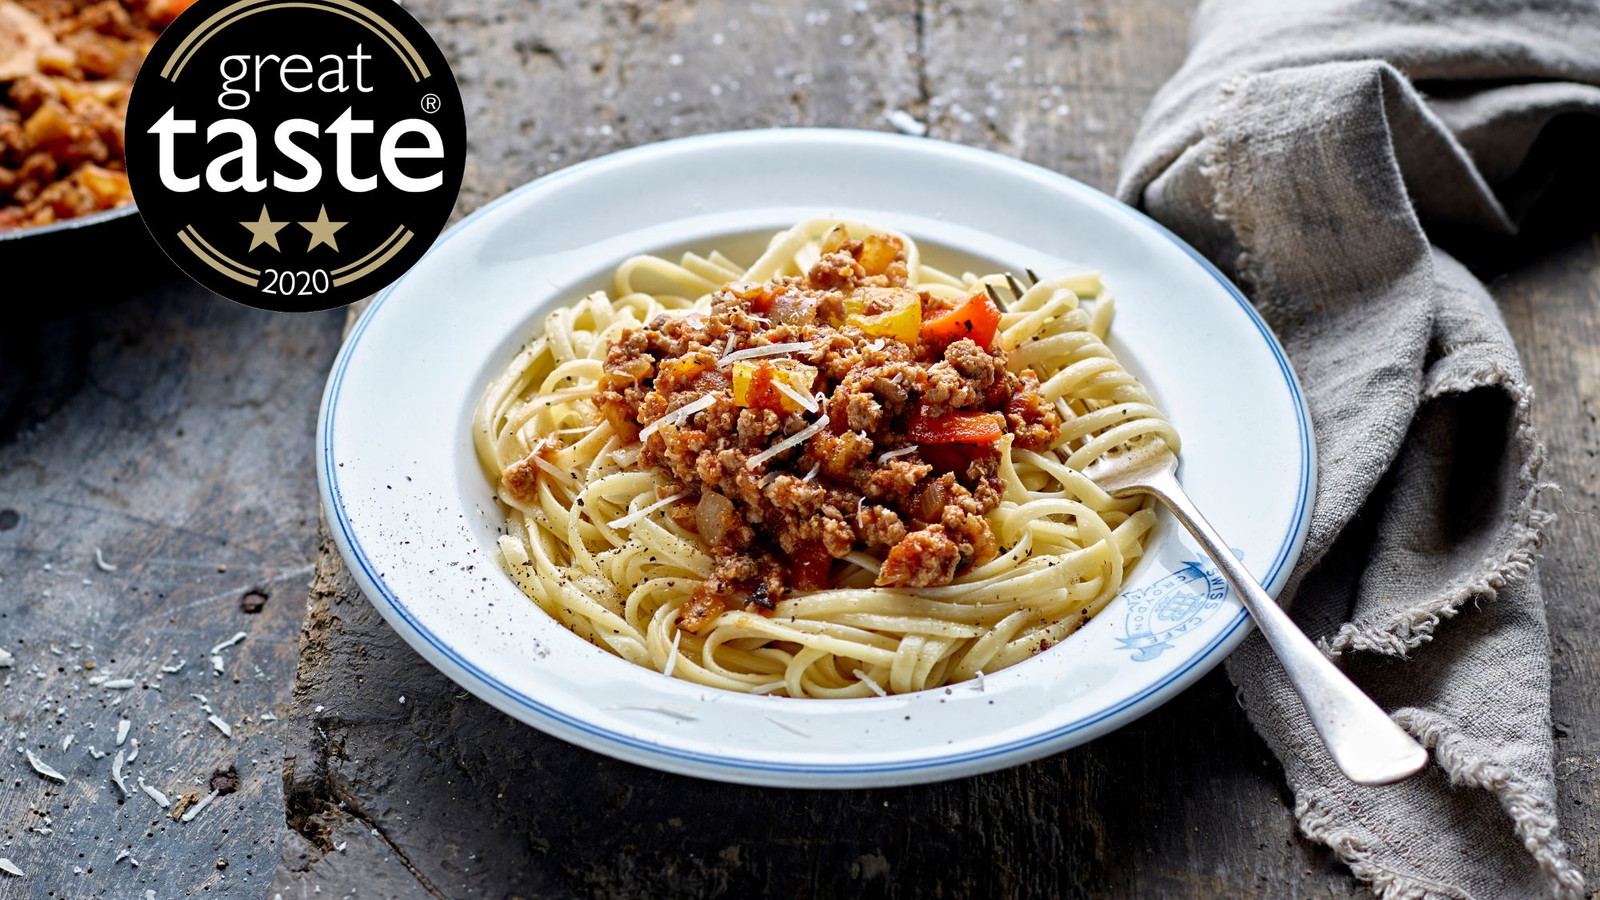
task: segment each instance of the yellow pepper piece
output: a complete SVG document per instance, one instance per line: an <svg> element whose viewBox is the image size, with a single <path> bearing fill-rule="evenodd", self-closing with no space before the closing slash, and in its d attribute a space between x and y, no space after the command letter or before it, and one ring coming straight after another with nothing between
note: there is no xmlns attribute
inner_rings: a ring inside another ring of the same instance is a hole
<svg viewBox="0 0 1600 900"><path fill-rule="evenodd" d="M847 318L847 323L858 326L868 335L890 337L907 344L916 343L922 324L922 311L920 298L912 292L901 292L902 296L896 297L891 308L879 314L869 315L853 311Z"/></svg>

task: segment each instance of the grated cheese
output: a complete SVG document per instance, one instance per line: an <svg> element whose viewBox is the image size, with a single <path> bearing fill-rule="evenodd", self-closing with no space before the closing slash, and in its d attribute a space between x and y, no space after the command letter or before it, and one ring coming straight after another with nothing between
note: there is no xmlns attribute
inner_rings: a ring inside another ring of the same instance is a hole
<svg viewBox="0 0 1600 900"><path fill-rule="evenodd" d="M880 464L884 463L892 459L915 452L918 448L914 445L894 450L887 451L879 456L878 460Z"/></svg>
<svg viewBox="0 0 1600 900"><path fill-rule="evenodd" d="M813 342L807 341L796 342L776 343L758 347L751 347L725 354L718 361L718 367L726 367L738 361L792 353L813 349Z"/></svg>
<svg viewBox="0 0 1600 900"><path fill-rule="evenodd" d="M66 782L66 777L37 757L32 750L26 750L26 757L31 766L38 774L47 779L62 783Z"/></svg>
<svg viewBox="0 0 1600 900"><path fill-rule="evenodd" d="M865 684L876 694L880 697L887 697L888 693L873 679L860 669L855 669L851 671L861 682Z"/></svg>
<svg viewBox="0 0 1600 900"><path fill-rule="evenodd" d="M793 447L803 443L818 433L829 424L829 418L828 414L823 414L816 422L797 433L788 437L764 451L749 458L746 462L747 469L754 470L769 459Z"/></svg>
<svg viewBox="0 0 1600 900"><path fill-rule="evenodd" d="M607 523L608 527L615 529L629 527L658 510L670 504L687 496L687 492L679 492L649 505L635 512L624 515Z"/></svg>
<svg viewBox="0 0 1600 900"><path fill-rule="evenodd" d="M115 742L116 746L122 746L128 735L131 727L131 723L128 719L124 718L119 720Z"/></svg>
<svg viewBox="0 0 1600 900"><path fill-rule="evenodd" d="M676 424L713 405L717 399L717 394L709 393L675 410L670 411L643 428L640 433L640 441L645 442L662 424Z"/></svg>
<svg viewBox="0 0 1600 900"><path fill-rule="evenodd" d="M810 413L816 413L820 408L816 400L812 397L801 393L780 380L774 380L770 383L773 387Z"/></svg>
<svg viewBox="0 0 1600 900"><path fill-rule="evenodd" d="M231 725L216 715L214 714L208 717L207 721L220 731L226 738L231 738Z"/></svg>
<svg viewBox="0 0 1600 900"><path fill-rule="evenodd" d="M201 799L192 807L182 815L180 821L186 823L191 821L215 799L220 795L219 791L213 790L211 793Z"/></svg>
<svg viewBox="0 0 1600 900"><path fill-rule="evenodd" d="M111 772L111 777L113 782L119 789L125 798L132 795L125 782L122 770L125 759L124 751L118 750L114 756Z"/></svg>
<svg viewBox="0 0 1600 900"><path fill-rule="evenodd" d="M664 667L663 673L667 678L673 675L679 654L679 648L681 640L682 630L675 632L668 659Z"/></svg>
<svg viewBox="0 0 1600 900"><path fill-rule="evenodd" d="M138 785L143 792L163 808L169 808L171 804L170 799L160 790L146 783L141 776L138 780Z"/></svg>

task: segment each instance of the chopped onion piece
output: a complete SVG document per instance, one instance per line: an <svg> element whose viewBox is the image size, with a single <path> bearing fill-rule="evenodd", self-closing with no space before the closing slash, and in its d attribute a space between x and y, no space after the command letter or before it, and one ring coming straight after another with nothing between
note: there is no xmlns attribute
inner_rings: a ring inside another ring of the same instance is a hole
<svg viewBox="0 0 1600 900"><path fill-rule="evenodd" d="M607 523L608 527L615 529L628 527L645 518L660 509L687 496L687 491L674 494L666 498L662 499L639 510L622 516Z"/></svg>
<svg viewBox="0 0 1600 900"><path fill-rule="evenodd" d="M708 408L716 402L718 396L714 393L709 393L697 399L665 414L648 425L640 431L640 442L646 441L663 423L676 424L703 410Z"/></svg>
<svg viewBox="0 0 1600 900"><path fill-rule="evenodd" d="M719 367L726 367L737 361L776 355L780 355L813 349L813 341L778 343L764 346L747 348L724 355L718 362Z"/></svg>
<svg viewBox="0 0 1600 900"><path fill-rule="evenodd" d="M878 460L880 464L884 463L892 459L912 453L917 450L917 446L909 446L898 449L887 451L879 456Z"/></svg>
<svg viewBox="0 0 1600 900"><path fill-rule="evenodd" d="M770 385L810 413L816 413L820 407L814 398L801 393L779 379L773 379Z"/></svg>
<svg viewBox="0 0 1600 900"><path fill-rule="evenodd" d="M828 425L830 416L824 414L815 423L788 437L764 451L749 458L746 463L747 468L753 470L774 456L808 440Z"/></svg>

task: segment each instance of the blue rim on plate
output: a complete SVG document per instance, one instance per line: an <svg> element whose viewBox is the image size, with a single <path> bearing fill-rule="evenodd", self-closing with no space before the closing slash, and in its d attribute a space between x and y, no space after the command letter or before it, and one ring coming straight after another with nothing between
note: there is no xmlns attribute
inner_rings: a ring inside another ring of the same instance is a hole
<svg viewBox="0 0 1600 900"><path fill-rule="evenodd" d="M811 775L892 773L969 764L1051 743L1064 743L1075 734L1144 703L1143 715L1160 704L1146 701L1179 682L1189 683L1220 660L1219 648L1236 646L1250 618L1241 607L1217 634L1153 685L1100 710L1031 737L967 752L894 763L776 763L682 751L608 729L550 707L482 670L425 626L385 582L354 532L341 492L332 437L344 377L355 347L402 279L379 294L354 327L333 366L323 398L317 438L321 451L318 475L329 498L328 510L342 548L369 600L382 604L460 671L451 675L464 686L484 689L552 723L667 762L688 762L730 772L772 772ZM800 139L840 140L907 146L991 164L997 157L1008 166L1044 178L1087 201L1137 221L1179 247L1233 297L1270 350L1294 405L1300 469L1292 522L1261 582L1271 594L1281 589L1304 540L1315 480L1314 444L1309 416L1298 381L1279 342L1245 297L1210 262L1165 227L1115 199L1056 172L993 153L934 140L877 132L795 128L754 130L690 137L624 150L572 166L522 186L480 208L449 229L429 251L429 256L492 210L521 195L590 170L664 148L764 140L776 133Z"/></svg>

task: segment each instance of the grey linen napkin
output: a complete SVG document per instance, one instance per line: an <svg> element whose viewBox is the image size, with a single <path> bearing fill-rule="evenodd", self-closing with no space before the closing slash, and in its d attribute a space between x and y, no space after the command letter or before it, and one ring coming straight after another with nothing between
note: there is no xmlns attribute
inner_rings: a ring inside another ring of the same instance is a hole
<svg viewBox="0 0 1600 900"><path fill-rule="evenodd" d="M1551 496L1539 473L1543 450L1529 420L1531 392L1502 319L1487 289L1469 271L1483 236L1510 236L1566 161L1600 162L1593 121L1600 106L1600 9L1592 2L1212 0L1196 12L1188 61L1155 98L1128 157L1119 194L1180 234L1237 279L1282 339L1303 381L1318 440L1319 487L1304 556L1282 599L1305 629L1433 753L1426 773L1400 785L1364 789L1344 780L1325 753L1266 643L1254 634L1228 662L1250 718L1285 766L1303 833L1328 845L1383 898L1579 898L1584 884L1559 838L1552 757L1548 632L1534 566Z"/></svg>

